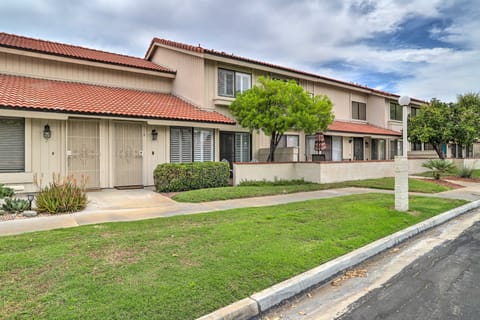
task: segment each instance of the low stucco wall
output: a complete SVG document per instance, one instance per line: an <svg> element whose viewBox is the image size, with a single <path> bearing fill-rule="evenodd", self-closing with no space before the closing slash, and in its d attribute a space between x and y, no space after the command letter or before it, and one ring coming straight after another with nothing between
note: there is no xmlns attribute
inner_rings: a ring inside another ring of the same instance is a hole
<svg viewBox="0 0 480 320"><path fill-rule="evenodd" d="M320 164L321 176L321 183L329 183L346 181L351 180L357 180L370 179L394 176L394 161L366 161L362 162L342 162L334 163L336 162Z"/></svg>
<svg viewBox="0 0 480 320"><path fill-rule="evenodd" d="M275 163L234 163L233 168L233 184L237 185L242 181L264 180L268 181L301 179L316 183L327 183L388 177L394 177L394 160L388 160L386 161L357 161L335 162L297 162ZM427 171L422 165L427 159L409 159L409 174L421 173ZM480 160L476 159L455 159L454 161L458 167L464 164L475 169L480 168Z"/></svg>

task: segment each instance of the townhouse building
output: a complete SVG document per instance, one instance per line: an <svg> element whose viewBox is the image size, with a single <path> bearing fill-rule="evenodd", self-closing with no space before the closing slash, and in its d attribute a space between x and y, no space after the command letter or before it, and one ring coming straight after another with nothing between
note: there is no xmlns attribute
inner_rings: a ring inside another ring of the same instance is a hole
<svg viewBox="0 0 480 320"><path fill-rule="evenodd" d="M292 130L286 133L278 149L277 161L313 161L388 160L401 153L401 140L402 114L396 95L355 84L337 80L306 72L204 48L157 38L152 40L144 58L140 58L4 33L0 33L0 183L6 183L26 192L34 190L33 181L35 175L43 177L44 184L49 182L53 173L89 177L88 187L101 188L153 185L153 169L161 162L225 161L233 162L265 161L270 138L238 126L228 109L236 94L252 87L260 76L296 81L312 95L322 94L330 97L334 105L335 121L324 134L327 147L321 154L314 148L315 136ZM412 98L412 113L424 102Z"/></svg>

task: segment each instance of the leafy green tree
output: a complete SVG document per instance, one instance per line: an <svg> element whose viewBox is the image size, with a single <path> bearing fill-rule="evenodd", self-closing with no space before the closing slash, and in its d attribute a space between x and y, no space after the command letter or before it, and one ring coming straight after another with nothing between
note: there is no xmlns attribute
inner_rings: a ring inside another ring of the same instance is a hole
<svg viewBox="0 0 480 320"><path fill-rule="evenodd" d="M477 93L469 93L462 95L457 96L457 103L453 106L451 114L452 134L452 142L468 146L472 144L478 140L480 131L480 95Z"/></svg>
<svg viewBox="0 0 480 320"><path fill-rule="evenodd" d="M333 104L327 96L317 96L311 97L302 87L292 80L285 82L281 80L275 80L268 78L261 77L258 79L259 85L254 86L249 90L238 95L230 107L231 112L240 125L250 130L263 131L266 135L271 137L269 155L267 159L268 163L274 161L274 153L280 140L286 131L290 129L301 130L308 134L325 131L332 122L334 118L332 111Z"/></svg>
<svg viewBox="0 0 480 320"><path fill-rule="evenodd" d="M469 93L457 96L457 103L445 103L433 98L429 105L423 105L417 115L408 119L408 136L410 141L417 141L423 143L430 143L438 155L440 159L446 158L441 149L441 144L451 142L468 146L477 141L480 136L480 95L477 93Z"/></svg>
<svg viewBox="0 0 480 320"><path fill-rule="evenodd" d="M408 118L408 136L409 140L424 143L430 143L438 155L440 159L445 159L445 156L442 151L441 145L452 140L452 128L451 121L452 105L440 101L436 99L432 99L429 105L423 105L416 116Z"/></svg>

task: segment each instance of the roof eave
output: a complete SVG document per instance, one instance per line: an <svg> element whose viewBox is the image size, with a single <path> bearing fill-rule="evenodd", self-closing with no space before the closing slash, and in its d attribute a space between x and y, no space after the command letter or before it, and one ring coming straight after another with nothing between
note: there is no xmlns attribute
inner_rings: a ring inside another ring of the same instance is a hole
<svg viewBox="0 0 480 320"><path fill-rule="evenodd" d="M0 109L9 110L13 110L29 112L35 112L56 114L65 115L72 115L99 116L105 118L116 118L137 119L146 121L151 120L162 120L184 122L190 122L207 123L225 125L234 125L237 124L233 121L228 122L208 120L193 119L183 118L163 117L157 116L133 115L129 114L105 113L97 112L87 112L67 110L53 110L49 108L32 107L22 106L12 106L0 105Z"/></svg>

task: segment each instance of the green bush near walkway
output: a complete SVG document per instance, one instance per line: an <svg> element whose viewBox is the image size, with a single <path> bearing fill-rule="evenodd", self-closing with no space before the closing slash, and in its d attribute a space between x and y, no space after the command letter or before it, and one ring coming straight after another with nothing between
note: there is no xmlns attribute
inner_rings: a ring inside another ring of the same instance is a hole
<svg viewBox="0 0 480 320"><path fill-rule="evenodd" d="M206 188L213 188L227 186L230 175L230 169L228 163L220 162L195 162L191 163L166 163L158 165L154 172L155 187L157 192L174 192Z"/></svg>
<svg viewBox="0 0 480 320"><path fill-rule="evenodd" d="M337 198L323 199L266 207L248 208L201 214L124 223L112 223L49 231L0 238L0 319L194 319L328 261L378 239L464 203L463 201L411 196L410 205L413 215L395 211L393 195L382 194L363 194Z"/></svg>

